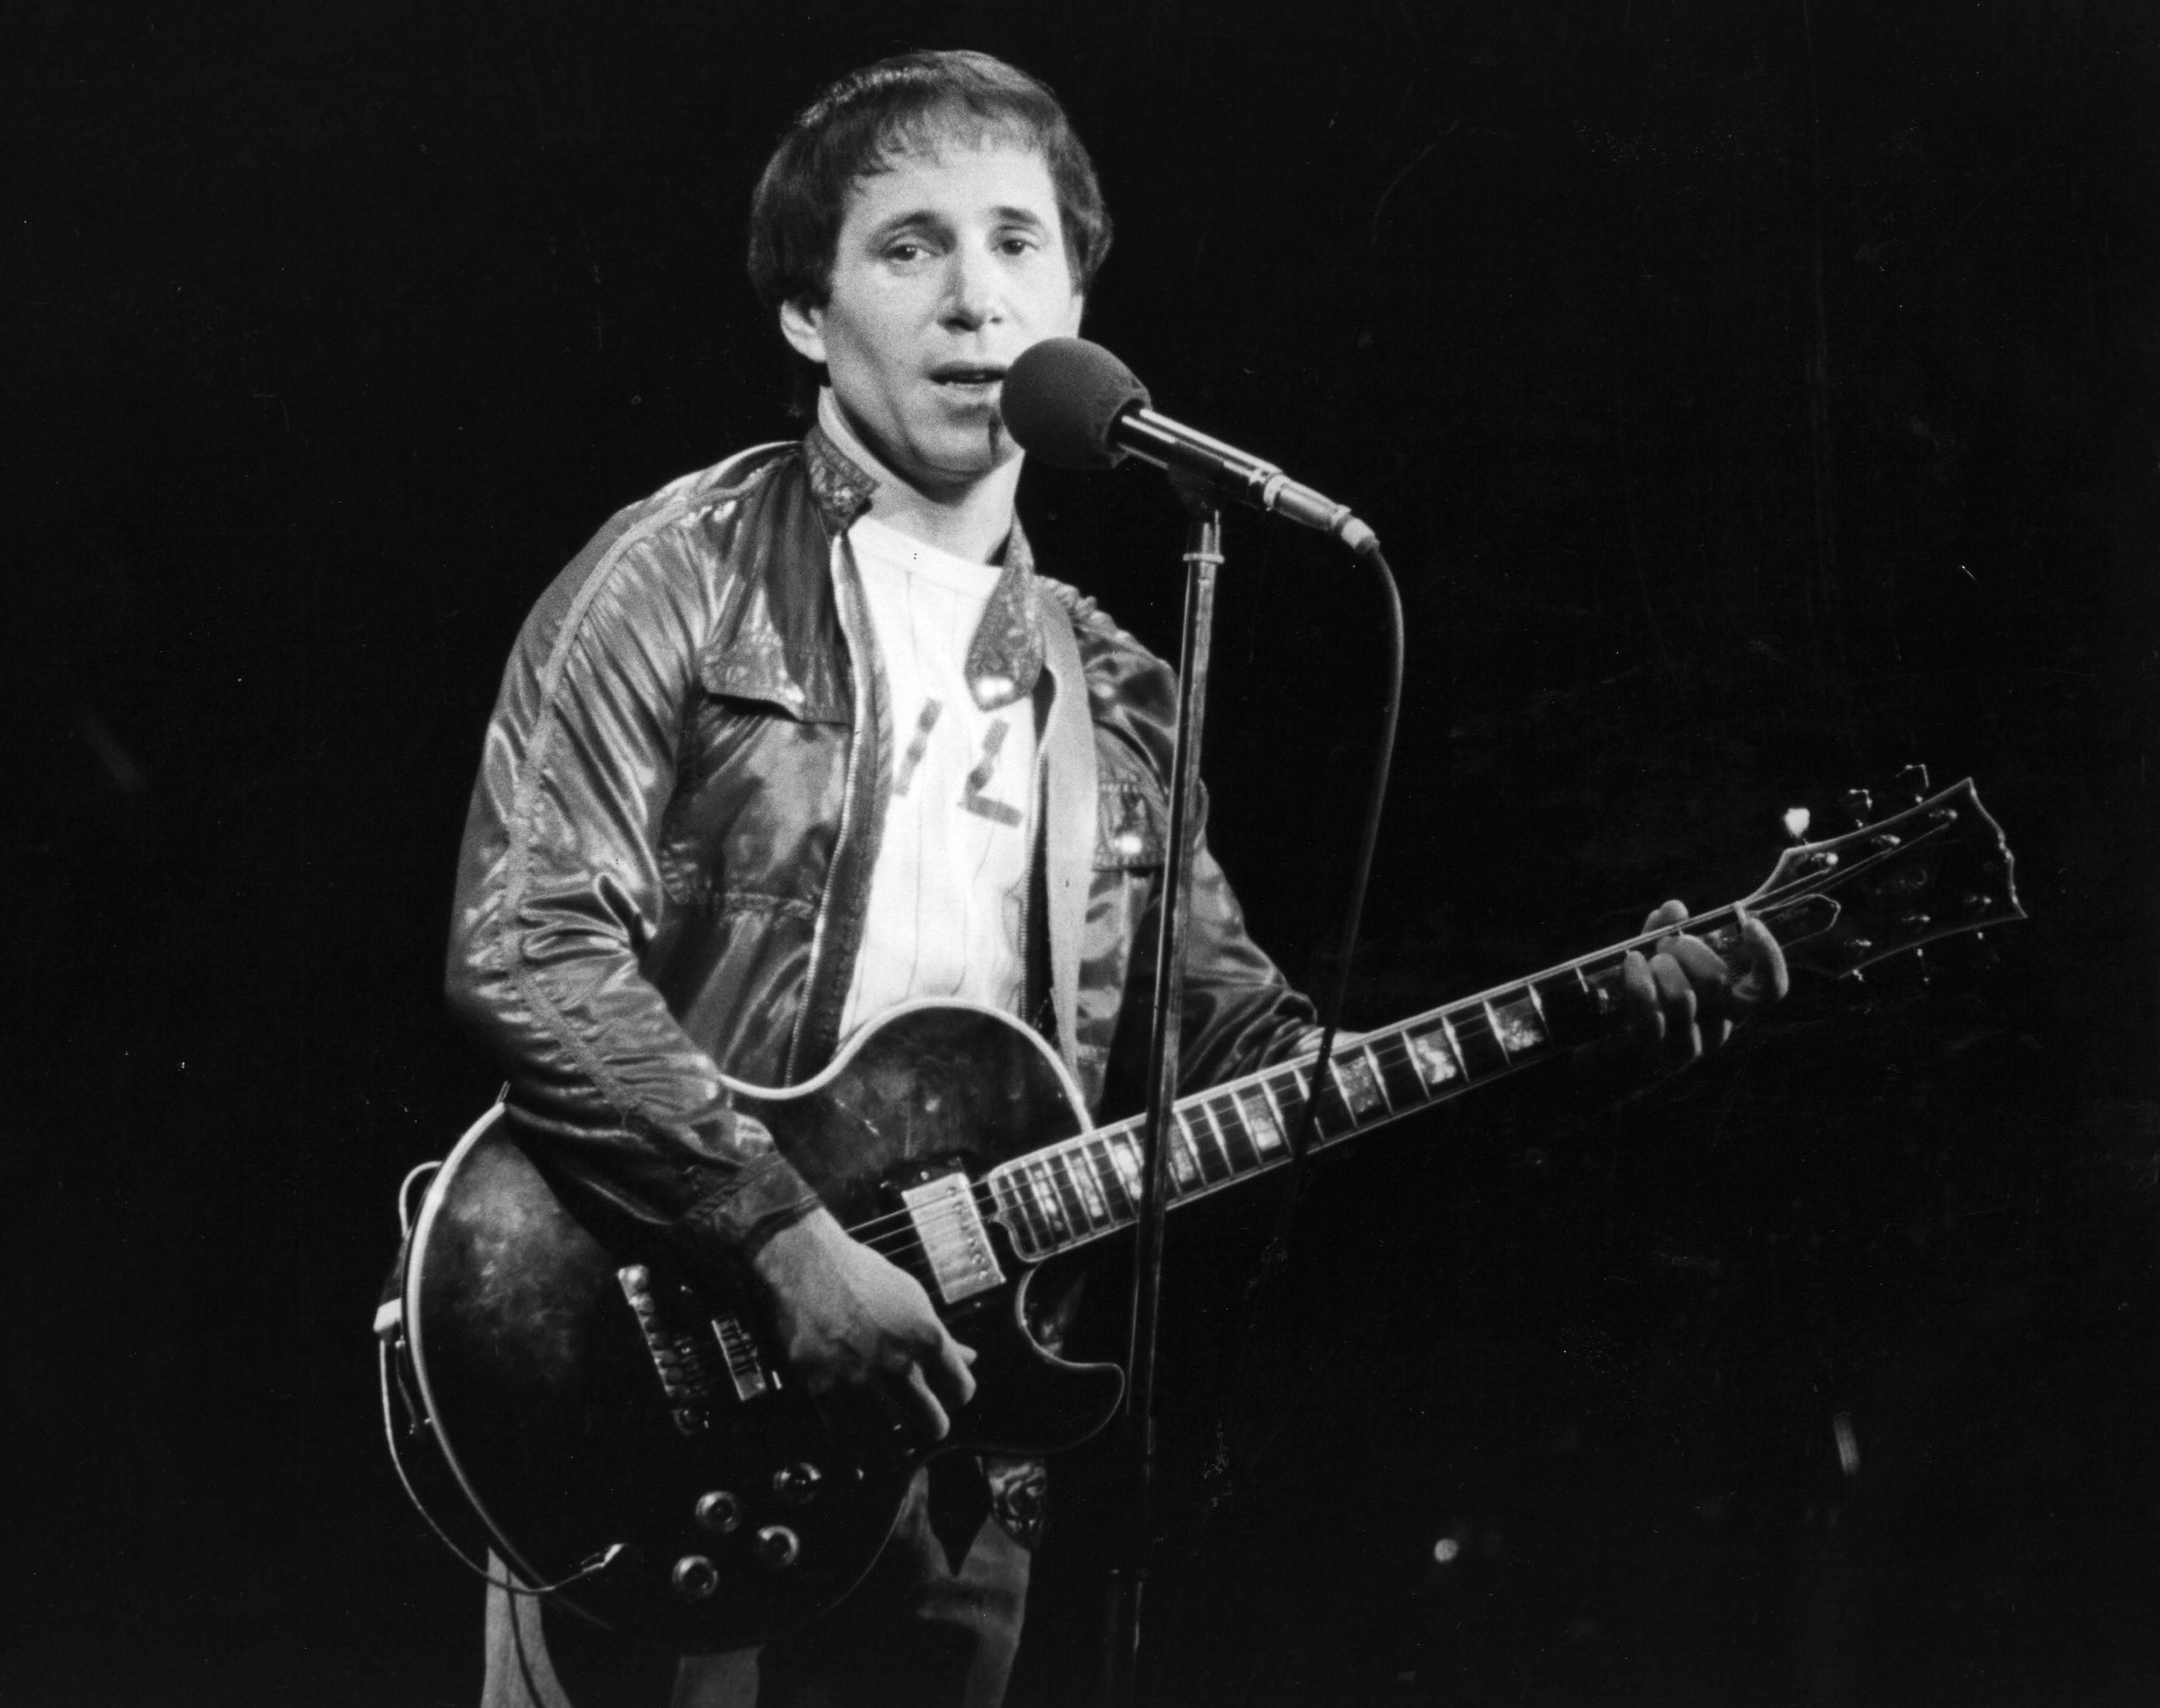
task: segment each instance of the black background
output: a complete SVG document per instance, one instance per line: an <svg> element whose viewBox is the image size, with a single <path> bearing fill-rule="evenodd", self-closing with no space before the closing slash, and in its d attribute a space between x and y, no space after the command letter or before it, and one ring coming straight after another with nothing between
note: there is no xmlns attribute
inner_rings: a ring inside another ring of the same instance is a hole
<svg viewBox="0 0 2160 1708"><path fill-rule="evenodd" d="M438 972L460 818L501 659L527 605L609 511L678 473L787 430L779 344L741 279L746 191L778 126L829 75L906 45L982 45L1052 81L1094 151L1120 233L1088 325L1149 380L1160 404L1355 502L1388 540L1409 609L1411 683L1352 1018L1373 1023L1618 937L1666 895L1725 901L1768 871L1784 811L1924 760L1941 781L1970 773L2014 844L2030 922L1991 935L1999 959L1939 955L1932 987L1809 988L1716 1062L1620 1110L1584 1114L1549 1088L1411 1122L1321 1171L1257 1311L1241 1292L1271 1214L1266 1188L1173 1228L1168 1464L1176 1516L1150 1636L1169 1702L2125 1703L2160 1690L2160 1105L2155 1103L2156 363L2160 363L2160 23L2134 0L1095 4L1088 8L61 4L14 28L24 376L6 656L17 732L5 1193L8 1626L0 1690L11 1703L465 1703L478 1685L478 1594L405 1509L377 1438L368 1316L394 1239L393 1186L485 1103L494 1075L443 1020ZM1369 593L1317 545L1233 517L1208 753L1218 845L1261 939L1309 980L1343 883L1378 658ZM1030 477L1021 500L1042 557L1164 651L1176 645L1177 511L1150 475ZM1083 1702L1101 1467L1066 1467L1015 1705Z"/></svg>

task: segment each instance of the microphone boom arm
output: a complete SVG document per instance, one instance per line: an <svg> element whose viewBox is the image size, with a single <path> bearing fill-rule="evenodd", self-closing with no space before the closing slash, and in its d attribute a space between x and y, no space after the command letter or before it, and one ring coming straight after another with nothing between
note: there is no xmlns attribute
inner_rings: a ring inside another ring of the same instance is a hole
<svg viewBox="0 0 2160 1708"><path fill-rule="evenodd" d="M1119 448L1165 470L1195 477L1229 497L1337 538L1354 553L1362 554L1377 547L1377 536L1346 506L1290 478L1281 469L1166 418L1143 406L1122 411L1109 433Z"/></svg>

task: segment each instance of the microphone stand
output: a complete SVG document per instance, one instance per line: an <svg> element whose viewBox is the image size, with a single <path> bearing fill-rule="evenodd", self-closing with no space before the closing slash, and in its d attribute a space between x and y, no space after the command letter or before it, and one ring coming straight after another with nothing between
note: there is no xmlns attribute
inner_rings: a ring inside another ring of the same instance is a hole
<svg viewBox="0 0 2160 1708"><path fill-rule="evenodd" d="M1126 1475L1125 1526L1110 1572L1104 1690L1107 1708L1137 1708L1142 1599L1152 1562L1155 1523L1155 1368L1169 1176L1169 1131L1177 1090L1190 892L1190 828L1200 761L1217 574L1223 561L1220 504L1211 490L1171 476L1188 510L1186 596L1177 689L1168 847L1154 990L1149 1064L1149 1095L1142 1131L1143 1186L1135 1249L1127 1393L1120 1422L1120 1463Z"/></svg>

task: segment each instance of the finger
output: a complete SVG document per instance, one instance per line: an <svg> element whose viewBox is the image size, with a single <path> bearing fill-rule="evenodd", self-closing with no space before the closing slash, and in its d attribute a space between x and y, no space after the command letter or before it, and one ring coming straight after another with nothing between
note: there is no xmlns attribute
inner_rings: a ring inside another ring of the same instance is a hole
<svg viewBox="0 0 2160 1708"><path fill-rule="evenodd" d="M1662 1042L1665 1031L1665 1017L1659 1003L1656 984L1645 957L1639 951L1630 951L1623 957L1622 985L1628 1029L1648 1044Z"/></svg>
<svg viewBox="0 0 2160 1708"><path fill-rule="evenodd" d="M1665 1023L1665 1056L1676 1063L1694 1062L1702 1053L1700 1034L1696 1024L1697 1000L1693 985L1672 955L1663 952L1652 958L1649 969L1655 984Z"/></svg>
<svg viewBox="0 0 2160 1708"><path fill-rule="evenodd" d="M968 1367L976 1354L963 1346L948 1332L943 1332L938 1345L922 1366L932 1385L954 1411L963 1408L973 1399L978 1385Z"/></svg>
<svg viewBox="0 0 2160 1708"><path fill-rule="evenodd" d="M1675 961L1694 989L1700 1007L1706 1012L1716 1012L1733 984L1732 971L1710 946L1698 938L1684 935L1668 939L1660 950Z"/></svg>
<svg viewBox="0 0 2160 1708"><path fill-rule="evenodd" d="M1760 920L1747 915L1741 916L1742 945L1747 963L1747 972L1734 989L1736 998L1748 1006L1784 999L1789 989L1789 977L1785 956L1775 937Z"/></svg>
<svg viewBox="0 0 2160 1708"><path fill-rule="evenodd" d="M1690 911L1684 901L1672 899L1652 911L1646 918L1643 929L1645 933L1661 931L1678 925L1688 918Z"/></svg>
<svg viewBox="0 0 2160 1708"><path fill-rule="evenodd" d="M950 1418L930 1385L920 1365L911 1363L908 1368L906 1402L914 1420L923 1426L930 1440L942 1440L950 1431Z"/></svg>

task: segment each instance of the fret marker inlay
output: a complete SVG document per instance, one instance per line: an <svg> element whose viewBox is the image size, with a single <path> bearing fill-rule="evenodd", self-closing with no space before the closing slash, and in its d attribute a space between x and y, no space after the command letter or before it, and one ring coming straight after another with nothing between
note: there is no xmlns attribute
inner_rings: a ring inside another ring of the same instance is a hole
<svg viewBox="0 0 2160 1708"><path fill-rule="evenodd" d="M1356 1116L1363 1116L1386 1105L1377 1074L1370 1063L1363 1055L1337 1058L1332 1065L1336 1082L1347 1108Z"/></svg>
<svg viewBox="0 0 2160 1708"><path fill-rule="evenodd" d="M1443 1027L1436 1027L1431 1031L1407 1038L1408 1046L1421 1077L1429 1087L1438 1087L1461 1077L1462 1069Z"/></svg>
<svg viewBox="0 0 2160 1708"><path fill-rule="evenodd" d="M1263 1089L1256 1084L1239 1088L1235 1094L1249 1133L1257 1151L1264 1155L1286 1148L1286 1142Z"/></svg>
<svg viewBox="0 0 2160 1708"><path fill-rule="evenodd" d="M1505 1005L1488 1005L1495 1033L1503 1048L1512 1056L1535 1049L1546 1041L1547 1034L1534 997L1529 994Z"/></svg>

